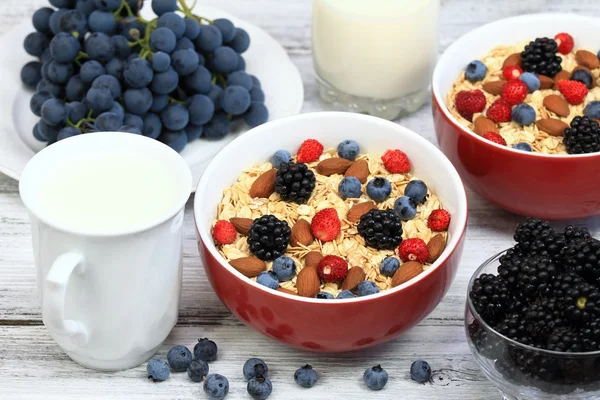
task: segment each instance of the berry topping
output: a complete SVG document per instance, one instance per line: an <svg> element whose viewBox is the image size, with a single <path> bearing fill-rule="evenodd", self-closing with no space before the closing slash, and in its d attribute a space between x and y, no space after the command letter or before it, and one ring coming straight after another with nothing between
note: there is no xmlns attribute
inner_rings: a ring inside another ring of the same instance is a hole
<svg viewBox="0 0 600 400"><path fill-rule="evenodd" d="M593 79L592 75L588 70L584 69L577 69L579 70L575 70L571 76L570 80L577 81L583 83L586 87L587 89L591 89L593 86Z"/></svg>
<svg viewBox="0 0 600 400"><path fill-rule="evenodd" d="M562 80L564 81L559 81L558 86L559 89L568 102L574 105L578 105L582 103L588 93L587 87L582 83L577 81L571 80Z"/></svg>
<svg viewBox="0 0 600 400"><path fill-rule="evenodd" d="M318 294L314 297L316 298L321 299L334 299L334 296L330 293L322 291L323 292L316 293Z"/></svg>
<svg viewBox="0 0 600 400"><path fill-rule="evenodd" d="M584 110L584 115L587 117L594 119L600 120L600 101L590 101L586 106Z"/></svg>
<svg viewBox="0 0 600 400"><path fill-rule="evenodd" d="M515 65L509 65L504 68L502 72L503 77L508 81L516 79L520 77L523 72L523 71L519 66Z"/></svg>
<svg viewBox="0 0 600 400"><path fill-rule="evenodd" d="M507 144L505 140L499 133L493 132L487 132L482 135L483 138L500 145L506 146Z"/></svg>
<svg viewBox="0 0 600 400"><path fill-rule="evenodd" d="M321 259L317 267L317 271L319 278L323 281L328 283L341 281L345 278L348 273L348 265L346 261L340 257L332 255L327 255Z"/></svg>
<svg viewBox="0 0 600 400"><path fill-rule="evenodd" d="M511 116L512 110L510 104L501 98L495 101L495 102L491 104L487 111L487 117L493 121L497 123L506 122L511 122Z"/></svg>
<svg viewBox="0 0 600 400"><path fill-rule="evenodd" d="M558 33L554 38L558 46L558 52L565 55L569 53L573 50L574 46L574 40L572 36L570 34L566 33Z"/></svg>
<svg viewBox="0 0 600 400"><path fill-rule="evenodd" d="M363 238L368 246L378 249L393 249L401 243L403 231L401 221L393 210L381 210L373 209L362 216L357 227L358 232Z"/></svg>
<svg viewBox="0 0 600 400"><path fill-rule="evenodd" d="M530 93L540 89L541 85L541 83L539 79L535 74L529 72L525 72L520 75L519 79L525 83L527 86L529 94Z"/></svg>
<svg viewBox="0 0 600 400"><path fill-rule="evenodd" d="M262 271L256 278L256 282L259 284L274 290L277 290L279 287L279 281L277 275L272 271Z"/></svg>
<svg viewBox="0 0 600 400"><path fill-rule="evenodd" d="M277 277L280 282L290 281L296 274L296 266L294 260L289 257L283 256L274 260L272 267L272 271Z"/></svg>
<svg viewBox="0 0 600 400"><path fill-rule="evenodd" d="M213 237L218 244L231 244L236 240L237 234L236 230L234 226L231 222L223 220L218 220L213 229Z"/></svg>
<svg viewBox="0 0 600 400"><path fill-rule="evenodd" d="M357 288L357 292L360 297L371 295L378 293L380 291L378 286L372 281L363 281L358 284Z"/></svg>
<svg viewBox="0 0 600 400"><path fill-rule="evenodd" d="M337 153L339 157L347 159L352 161L356 158L360 151L360 148L357 142L353 140L344 140L338 145L337 149Z"/></svg>
<svg viewBox="0 0 600 400"><path fill-rule="evenodd" d="M402 174L410 172L410 163L405 153L397 149L392 150L390 149L385 152L382 156L382 159L384 166L388 172L393 173L400 173Z"/></svg>
<svg viewBox="0 0 600 400"><path fill-rule="evenodd" d="M278 168L284 163L290 163L292 158L290 153L286 150L282 149L283 150L278 150L273 156L271 160L271 162L274 168Z"/></svg>
<svg viewBox="0 0 600 400"><path fill-rule="evenodd" d="M600 127L597 121L584 116L584 117L577 116L572 121L569 128L565 129L564 134L564 143L569 154L579 154L600 152Z"/></svg>
<svg viewBox="0 0 600 400"><path fill-rule="evenodd" d="M363 379L367 387L372 390L380 390L384 388L387 383L388 379L388 374L380 365L376 365L375 367L369 368L364 372Z"/></svg>
<svg viewBox="0 0 600 400"><path fill-rule="evenodd" d="M448 211L443 209L437 209L432 211L428 218L427 222L427 226L433 231L443 231L447 230L450 223L451 217Z"/></svg>
<svg viewBox="0 0 600 400"><path fill-rule="evenodd" d="M515 105L520 104L524 100L528 93L528 87L524 82L519 79L515 79L510 81L509 81L504 85L501 96L507 103L511 105Z"/></svg>
<svg viewBox="0 0 600 400"><path fill-rule="evenodd" d="M527 104L520 104L513 108L511 115L511 119L515 122L522 126L526 126L530 125L535 122L536 118L536 113L534 108Z"/></svg>
<svg viewBox="0 0 600 400"><path fill-rule="evenodd" d="M562 70L561 63L563 59L555 54L558 52L558 45L553 39L547 38L537 38L536 40L529 43L521 54L522 62L522 67L524 71L530 72L547 76L553 78L556 74Z"/></svg>
<svg viewBox="0 0 600 400"><path fill-rule="evenodd" d="M349 290L342 290L338 295L336 298L337 299L345 299L356 298L357 296Z"/></svg>
<svg viewBox="0 0 600 400"><path fill-rule="evenodd" d="M306 164L300 163L284 163L280 164L276 174L275 183L275 191L280 194L281 198L285 201L292 201L298 204L306 203L310 197L315 187L315 177L313 171L310 170Z"/></svg>
<svg viewBox="0 0 600 400"><path fill-rule="evenodd" d="M397 271L400 266L400 262L397 258L393 257L387 257L381 262L380 267L380 273L385 276L390 277L392 277L396 271Z"/></svg>
<svg viewBox="0 0 600 400"><path fill-rule="evenodd" d="M286 221L282 221L271 215L265 215L254 220L249 230L247 241L251 252L258 258L265 261L273 260L283 255L287 248L290 242L291 230Z"/></svg>
<svg viewBox="0 0 600 400"><path fill-rule="evenodd" d="M427 196L428 189L426 185L423 181L419 180L411 180L406 186L404 190L404 195L409 197L417 204L421 204L425 202L428 196Z"/></svg>
<svg viewBox="0 0 600 400"><path fill-rule="evenodd" d="M429 255L426 243L422 239L418 238L411 238L409 239L403 240L398 249L399 255L402 261L417 261L421 263L425 262Z"/></svg>
<svg viewBox="0 0 600 400"><path fill-rule="evenodd" d="M348 198L358 198L361 196L362 192L361 184L358 178L353 176L343 177L338 186L338 192L340 196L344 200Z"/></svg>
<svg viewBox="0 0 600 400"><path fill-rule="evenodd" d="M430 365L425 361L421 360L417 360L412 363L410 369L410 373L411 379L415 380L416 382L423 383L431 381L431 374L432 374Z"/></svg>
<svg viewBox="0 0 600 400"><path fill-rule="evenodd" d="M533 151L532 150L532 148L530 144L525 142L521 142L514 144L512 147L517 150L529 152Z"/></svg>
<svg viewBox="0 0 600 400"><path fill-rule="evenodd" d="M487 68L484 63L478 60L474 60L466 66L465 71L465 78L473 83L480 81L484 79L487 73Z"/></svg>
<svg viewBox="0 0 600 400"><path fill-rule="evenodd" d="M401 196L395 201L394 206L394 210L397 214L402 220L407 221L413 219L416 215L417 209L416 211L417 206L415 202L411 197L407 196Z"/></svg>
<svg viewBox="0 0 600 400"><path fill-rule="evenodd" d="M470 121L472 121L473 114L482 112L486 106L486 99L484 94L481 90L475 89L477 90L465 91L461 91L456 95L455 100L455 105L458 113L464 118Z"/></svg>
<svg viewBox="0 0 600 400"><path fill-rule="evenodd" d="M323 242L326 242L334 240L340 232L341 228L341 222L335 209L333 208L326 208L317 212L313 217L311 223L311 231L314 237L315 237Z"/></svg>
<svg viewBox="0 0 600 400"><path fill-rule="evenodd" d="M377 202L383 202L388 198L391 193L392 189L391 183L387 179L380 177L376 177L369 181L366 188L367 195L373 200Z"/></svg>
<svg viewBox="0 0 600 400"><path fill-rule="evenodd" d="M302 144L299 149L297 153L297 162L305 163L317 161L323 152L324 148L322 144L318 141L314 139L306 139Z"/></svg>

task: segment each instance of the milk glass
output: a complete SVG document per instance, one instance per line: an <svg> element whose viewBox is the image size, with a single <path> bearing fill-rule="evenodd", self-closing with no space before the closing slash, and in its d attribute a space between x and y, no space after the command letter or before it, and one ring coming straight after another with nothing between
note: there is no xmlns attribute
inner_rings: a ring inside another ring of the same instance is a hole
<svg viewBox="0 0 600 400"><path fill-rule="evenodd" d="M415 112L425 103L438 51L438 35L440 0L313 0L312 42L314 65L322 99L337 109L368 113L382 118L391 119Z"/></svg>

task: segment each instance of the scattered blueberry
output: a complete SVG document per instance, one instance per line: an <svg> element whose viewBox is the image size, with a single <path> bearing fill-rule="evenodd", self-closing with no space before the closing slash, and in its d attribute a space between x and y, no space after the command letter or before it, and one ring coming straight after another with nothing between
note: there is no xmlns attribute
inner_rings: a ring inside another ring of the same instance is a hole
<svg viewBox="0 0 600 400"><path fill-rule="evenodd" d="M397 271L400 266L400 262L397 258L393 257L387 257L381 262L380 267L380 273L385 276L390 277L392 277L396 271Z"/></svg>
<svg viewBox="0 0 600 400"><path fill-rule="evenodd" d="M175 372L182 372L187 370L189 365L192 360L192 354L188 348L184 346L178 345L169 350L167 357L167 361L171 368Z"/></svg>
<svg viewBox="0 0 600 400"><path fill-rule="evenodd" d="M315 296L315 298L322 299L334 299L334 296L330 293L322 291Z"/></svg>
<svg viewBox="0 0 600 400"><path fill-rule="evenodd" d="M487 73L487 68L484 63L478 60L475 60L469 63L465 69L465 78L471 82L475 82L480 81L484 79Z"/></svg>
<svg viewBox="0 0 600 400"><path fill-rule="evenodd" d="M154 382L158 382L165 381L169 377L170 373L169 366L166 362L162 360L153 359L148 361L147 366L147 374L148 378Z"/></svg>
<svg viewBox="0 0 600 400"><path fill-rule="evenodd" d="M352 198L356 198L360 197L362 192L361 189L361 183L356 177L350 176L342 179L339 184L338 189L339 194L342 199Z"/></svg>
<svg viewBox="0 0 600 400"><path fill-rule="evenodd" d="M572 73L570 80L578 81L582 83L589 89L591 89L593 85L593 78L590 72L584 69L578 69Z"/></svg>
<svg viewBox="0 0 600 400"><path fill-rule="evenodd" d="M360 282L357 287L357 291L359 296L366 296L375 294L379 292L379 288L378 287L374 282L370 281L366 281Z"/></svg>
<svg viewBox="0 0 600 400"><path fill-rule="evenodd" d="M513 108L511 115L513 121L523 126L531 125L535 121L536 117L536 113L534 109L530 105L526 104L520 104Z"/></svg>
<svg viewBox="0 0 600 400"><path fill-rule="evenodd" d="M415 202L411 197L405 196L401 196L395 201L394 205L394 209L396 213L402 220L407 221L412 219L416 216L417 210L416 211L417 206Z"/></svg>
<svg viewBox="0 0 600 400"><path fill-rule="evenodd" d="M194 382L200 382L207 376L209 371L209 367L208 363L202 360L193 360L189 365L187 371L188 377Z"/></svg>
<svg viewBox="0 0 600 400"><path fill-rule="evenodd" d="M517 150L525 151L530 152L532 151L532 148L530 144L524 142L520 142L513 145L513 148Z"/></svg>
<svg viewBox="0 0 600 400"><path fill-rule="evenodd" d="M289 281L295 276L296 272L296 266L294 260L287 256L283 256L274 260L272 270L275 274L280 282Z"/></svg>
<svg viewBox="0 0 600 400"><path fill-rule="evenodd" d="M316 383L318 379L316 371L312 367L312 366L307 364L297 370L294 374L294 379L296 383L300 386L305 388L309 388L313 387Z"/></svg>
<svg viewBox="0 0 600 400"><path fill-rule="evenodd" d="M212 374L207 376L206 380L204 381L203 390L210 400L220 400L224 399L227 395L229 391L229 383L226 377L219 374Z"/></svg>
<svg viewBox="0 0 600 400"><path fill-rule="evenodd" d="M272 271L263 271L257 276L256 281L259 284L267 287L271 289L276 290L279 288L279 282L278 275L276 274Z"/></svg>
<svg viewBox="0 0 600 400"><path fill-rule="evenodd" d="M363 378L366 385L369 389L374 390L380 390L384 388L387 383L388 379L388 373L379 365L367 369L364 373Z"/></svg>
<svg viewBox="0 0 600 400"><path fill-rule="evenodd" d="M197 343L194 348L194 358L198 360L208 361L212 361L216 360L217 356L217 346L215 342L206 338L199 338Z"/></svg>
<svg viewBox="0 0 600 400"><path fill-rule="evenodd" d="M584 110L584 115L590 118L596 119L600 119L600 101L591 101L591 102L587 104Z"/></svg>
<svg viewBox="0 0 600 400"><path fill-rule="evenodd" d="M410 374L412 379L420 383L428 382L431 378L431 369L429 364L425 361L421 360L417 360L412 363L410 369Z"/></svg>
<svg viewBox="0 0 600 400"><path fill-rule="evenodd" d="M282 163L289 163L291 160L291 155L289 151L285 150L281 149L283 150L278 150L273 156L271 160L272 164L274 168L279 168Z"/></svg>
<svg viewBox="0 0 600 400"><path fill-rule="evenodd" d="M386 178L376 177L371 180L367 183L366 190L369 197L373 200L377 202L383 202L388 198L391 193L392 189L391 184Z"/></svg>
<svg viewBox="0 0 600 400"><path fill-rule="evenodd" d="M541 83L538 77L534 74L530 72L525 72L520 75L519 79L526 84L529 93L531 93L535 91L540 89L541 85Z"/></svg>
<svg viewBox="0 0 600 400"><path fill-rule="evenodd" d="M264 400L268 398L272 392L272 383L267 377L263 376L258 376L250 379L247 384L247 392L253 399L258 400Z"/></svg>
<svg viewBox="0 0 600 400"><path fill-rule="evenodd" d="M338 295L336 298L339 299L343 299L356 298L357 296L349 290L342 290Z"/></svg>
<svg viewBox="0 0 600 400"><path fill-rule="evenodd" d="M428 188L424 182L420 180L411 180L407 185L404 191L404 195L410 197L416 204L420 204L424 203L427 198L427 192Z"/></svg>
<svg viewBox="0 0 600 400"><path fill-rule="evenodd" d="M243 370L243 374L246 380L248 380L257 376L267 376L268 372L268 367L266 363L262 360L257 358L250 358L244 363Z"/></svg>
<svg viewBox="0 0 600 400"><path fill-rule="evenodd" d="M347 159L353 161L357 156L359 154L360 148L357 142L353 140L344 140L339 144L337 148L337 152L339 157Z"/></svg>

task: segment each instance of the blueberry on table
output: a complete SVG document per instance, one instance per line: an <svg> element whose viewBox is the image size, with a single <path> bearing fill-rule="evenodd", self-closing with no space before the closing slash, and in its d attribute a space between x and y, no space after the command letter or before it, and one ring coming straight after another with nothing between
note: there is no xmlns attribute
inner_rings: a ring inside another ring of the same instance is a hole
<svg viewBox="0 0 600 400"><path fill-rule="evenodd" d="M170 373L169 367L167 363L162 360L153 359L148 361L147 366L147 372L148 378L154 382L158 382L165 381L169 377Z"/></svg>
<svg viewBox="0 0 600 400"><path fill-rule="evenodd" d="M192 354L188 348L184 346L178 345L170 349L167 355L167 359L169 364L171 368L174 372L182 372L187 370L192 360Z"/></svg>
<svg viewBox="0 0 600 400"><path fill-rule="evenodd" d="M218 374L212 374L207 376L206 380L204 381L203 390L210 400L220 400L224 399L227 395L229 391L229 383L226 377L222 375Z"/></svg>
<svg viewBox="0 0 600 400"><path fill-rule="evenodd" d="M262 360L258 358L250 358L244 363L243 368L243 374L246 380L248 380L257 376L267 376L268 372L268 367L266 363Z"/></svg>
<svg viewBox="0 0 600 400"><path fill-rule="evenodd" d="M197 343L194 348L194 355L195 359L199 360L208 361L212 361L216 360L217 356L217 346L215 342L206 338L199 338Z"/></svg>
<svg viewBox="0 0 600 400"><path fill-rule="evenodd" d="M384 388L387 383L388 379L388 374L380 365L376 365L375 367L369 368L364 372L363 379L367 387L372 390L380 390Z"/></svg>
<svg viewBox="0 0 600 400"><path fill-rule="evenodd" d="M208 375L209 369L207 362L200 360L194 360L190 362L190 363L187 369L187 373L190 380L194 382L200 382Z"/></svg>
<svg viewBox="0 0 600 400"><path fill-rule="evenodd" d="M294 375L294 379L296 383L300 386L305 388L309 388L313 387L316 383L318 379L317 373L312 367L312 366L308 364L295 371Z"/></svg>
<svg viewBox="0 0 600 400"><path fill-rule="evenodd" d="M250 396L255 400L264 400L268 398L272 392L272 384L270 380L264 376L260 375L250 379L247 384L247 391Z"/></svg>
<svg viewBox="0 0 600 400"><path fill-rule="evenodd" d="M431 369L429 365L426 361L421 360L417 360L412 363L410 369L410 374L412 379L420 383L424 383L431 380Z"/></svg>

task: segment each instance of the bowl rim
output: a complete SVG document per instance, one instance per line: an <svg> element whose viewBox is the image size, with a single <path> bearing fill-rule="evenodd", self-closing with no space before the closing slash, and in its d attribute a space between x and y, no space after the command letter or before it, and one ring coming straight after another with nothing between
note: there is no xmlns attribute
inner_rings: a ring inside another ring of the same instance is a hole
<svg viewBox="0 0 600 400"><path fill-rule="evenodd" d="M217 167L227 161L227 154L233 148L237 147L237 143L262 135L265 129L269 130L292 123L296 120L312 119L316 117L329 116L354 120L367 120L376 125L387 126L414 135L415 140L437 157L445 164L453 179L453 183L459 197L457 214L465 215L463 219L457 221L456 233L447 244L452 243L452 246L447 246L443 253L427 270L401 285L372 295L347 299L333 299L336 301L326 301L322 299L304 297L270 289L251 280L232 267L221 255L214 244L209 228L199 226L197 216L201 208L202 196L195 195L194 202L194 222L202 245L219 264L243 282L268 294L302 302L330 306L342 303L370 301L399 292L427 278L450 258L461 243L465 235L468 217L468 201L464 185L457 171L445 155L433 144L415 132L396 123L368 115L347 112L330 111L304 113L286 117L271 121L248 131L231 142L214 157L207 167L197 187L196 194L201 193L207 189L206 176L217 172Z"/></svg>
<svg viewBox="0 0 600 400"><path fill-rule="evenodd" d="M529 152L518 150L508 146L503 146L485 139L461 124L450 112L446 104L445 98L447 93L443 94L439 88L441 81L441 75L447 61L453 58L466 40L471 37L477 36L483 31L495 26L501 26L524 20L544 19L548 17L566 19L579 19L583 23L598 23L597 18L567 13L536 13L532 14L527 14L500 19L480 26L464 34L448 47L443 53L436 64L432 77L432 93L434 101L438 106L445 118L455 127L479 141L485 145L525 157L536 157L542 159L563 161L575 159L583 159L600 157L600 152L583 154L549 154L538 152Z"/></svg>
<svg viewBox="0 0 600 400"><path fill-rule="evenodd" d="M511 248L508 248L492 256L483 262L472 275L469 281L467 289L466 303L469 311L473 316L476 321L486 329L490 331L512 345L530 351L559 357L574 358L587 358L591 356L600 356L600 350L589 352L563 352L538 348L521 343L507 337L496 330L483 320L479 314L475 309L469 294L472 289L474 281L480 276L483 270L491 264L495 262ZM467 320L465 317L465 326L468 326Z"/></svg>

